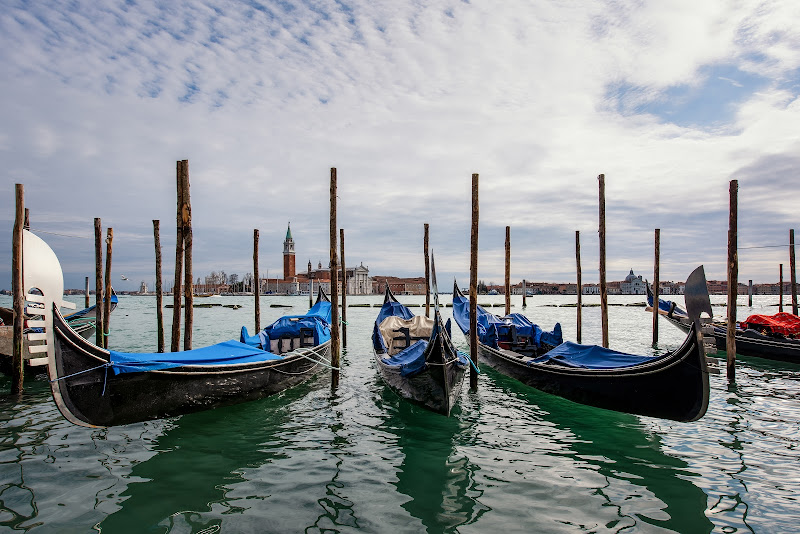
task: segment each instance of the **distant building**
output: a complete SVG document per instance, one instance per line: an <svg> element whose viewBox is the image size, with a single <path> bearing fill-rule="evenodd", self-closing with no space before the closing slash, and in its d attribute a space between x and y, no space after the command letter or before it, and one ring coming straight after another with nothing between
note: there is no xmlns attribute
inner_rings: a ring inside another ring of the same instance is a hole
<svg viewBox="0 0 800 534"><path fill-rule="evenodd" d="M295 275L295 253L294 242L291 234L290 223L287 227L287 231L283 246L284 244L283 255L283 276L284 280L291 280Z"/></svg>
<svg viewBox="0 0 800 534"><path fill-rule="evenodd" d="M139 292L140 294L144 294L148 293L148 287L145 281L142 281L140 285Z"/></svg>
<svg viewBox="0 0 800 534"><path fill-rule="evenodd" d="M642 295L646 294L646 284L643 280L641 275L636 276L631 268L629 275L619 285L620 294L629 294Z"/></svg>

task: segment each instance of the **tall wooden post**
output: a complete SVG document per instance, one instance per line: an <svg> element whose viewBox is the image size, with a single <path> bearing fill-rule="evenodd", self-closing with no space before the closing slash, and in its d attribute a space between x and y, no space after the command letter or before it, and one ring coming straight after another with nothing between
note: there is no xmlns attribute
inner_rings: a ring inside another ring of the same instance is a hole
<svg viewBox="0 0 800 534"><path fill-rule="evenodd" d="M332 310L331 339L331 365L334 369L332 371L332 388L337 388L339 383L340 351L340 332L338 300L338 267L337 244L337 216L336 207L337 175L336 168L331 168L330 176L330 269Z"/></svg>
<svg viewBox="0 0 800 534"><path fill-rule="evenodd" d="M311 265L309 260L308 272L308 276L309 298L309 308L313 307L314 302L313 299L313 281L311 271Z"/></svg>
<svg viewBox="0 0 800 534"><path fill-rule="evenodd" d="M511 291L510 282L510 273L511 251L510 230L510 226L506 226L505 243L505 284L504 288L505 296L505 315L508 316L511 312L511 300L510 295Z"/></svg>
<svg viewBox="0 0 800 534"><path fill-rule="evenodd" d="M113 228L107 228L106 247L105 287L104 294L103 327L103 347L107 349L109 345L110 325L111 301L112 292L111 279L112 254L113 234Z"/></svg>
<svg viewBox="0 0 800 534"><path fill-rule="evenodd" d="M753 282L751 278L749 281L748 288L748 307L752 307L753 286Z"/></svg>
<svg viewBox="0 0 800 534"><path fill-rule="evenodd" d="M581 344L582 324L582 277L581 268L580 245L580 231L576 231L575 234L576 258L577 274L577 278L576 282L577 304L576 310L577 314L577 332L576 339L577 343Z"/></svg>
<svg viewBox="0 0 800 534"><path fill-rule="evenodd" d="M477 294L478 260L478 240L479 218L479 174L472 174L472 205L471 228L470 257L470 324L469 328L470 336L470 354L473 364L470 371L470 389L477 390L478 380L477 372L478 356L477 319Z"/></svg>
<svg viewBox="0 0 800 534"><path fill-rule="evenodd" d="M13 310L12 368L12 377L11 394L18 395L23 392L24 372L23 343L25 296L23 273L23 233L25 212L24 203L24 184L15 184L15 199L16 207L12 241L12 276Z"/></svg>
<svg viewBox="0 0 800 534"><path fill-rule="evenodd" d="M660 229L656 228L655 231L655 241L654 246L655 250L654 261L653 303L653 338L652 343L653 347L656 347L658 340L658 326L659 304L660 274Z"/></svg>
<svg viewBox="0 0 800 534"><path fill-rule="evenodd" d="M180 350L181 310L181 292L183 273L184 241L183 236L183 221L182 216L183 198L182 177L183 161L178 161L176 174L177 196L176 239L176 246L174 284L172 289L173 295L173 312L171 346L171 351L176 352Z"/></svg>
<svg viewBox="0 0 800 534"><path fill-rule="evenodd" d="M779 266L779 312L783 312L783 293L784 289L783 276L783 266L782 262Z"/></svg>
<svg viewBox="0 0 800 534"><path fill-rule="evenodd" d="M103 312L103 285L102 244L102 227L100 218L94 218L95 242L95 324L96 338L95 342L98 347L104 347Z"/></svg>
<svg viewBox="0 0 800 534"><path fill-rule="evenodd" d="M259 268L259 229L254 229L253 237L254 243L253 256L255 287L254 293L255 323L255 333L257 334L261 331L260 324L260 291Z"/></svg>
<svg viewBox="0 0 800 534"><path fill-rule="evenodd" d="M342 347L346 348L347 344L347 326L346 311L347 279L346 272L345 249L345 238L344 229L339 229L340 239L341 266L342 286L341 305L342 309L341 313L342 333Z"/></svg>
<svg viewBox="0 0 800 534"><path fill-rule="evenodd" d="M157 334L157 352L162 354L165 350L164 328L163 319L163 300L162 277L162 265L160 235L160 220L153 220L156 269L156 277L155 286L156 298Z"/></svg>
<svg viewBox="0 0 800 534"><path fill-rule="evenodd" d="M599 260L600 268L600 285L601 307L602 329L602 346L608 348L609 344L608 305L608 297L606 279L606 238L605 215L605 183L604 174L598 175L599 185L599 238L600 256Z"/></svg>
<svg viewBox="0 0 800 534"><path fill-rule="evenodd" d="M738 180L731 180L729 188L730 205L729 216L728 249L728 271L727 276L728 282L727 317L726 348L727 356L727 377L730 383L735 381L736 341L735 337L736 325L736 313L738 289L738 232L737 228L738 208Z"/></svg>
<svg viewBox="0 0 800 534"><path fill-rule="evenodd" d="M425 280L425 293L426 297L425 308L425 316L430 318L430 273L429 250L429 224L424 222L424 236L423 251L425 267L424 266Z"/></svg>
<svg viewBox="0 0 800 534"><path fill-rule="evenodd" d="M183 226L184 252L184 299L185 303L184 320L184 350L191 350L192 346L193 322L193 279L192 258L193 236L192 229L189 172L188 160L183 160L182 173L182 203L181 215Z"/></svg>
<svg viewBox="0 0 800 534"><path fill-rule="evenodd" d="M84 308L89 308L90 304L90 293L89 276L85 277L85 304Z"/></svg>
<svg viewBox="0 0 800 534"><path fill-rule="evenodd" d="M24 221L23 228L26 230L30 231L30 213L28 208L24 208Z"/></svg>
<svg viewBox="0 0 800 534"><path fill-rule="evenodd" d="M791 287L792 309L792 314L798 315L797 281L796 280L795 253L795 248L794 229L790 229L790 273Z"/></svg>

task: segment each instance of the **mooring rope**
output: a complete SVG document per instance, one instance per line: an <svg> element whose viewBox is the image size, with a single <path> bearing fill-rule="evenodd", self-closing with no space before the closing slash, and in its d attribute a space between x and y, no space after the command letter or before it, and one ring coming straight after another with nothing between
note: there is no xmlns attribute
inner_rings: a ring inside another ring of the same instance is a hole
<svg viewBox="0 0 800 534"><path fill-rule="evenodd" d="M52 232L46 231L39 229L27 228L31 232L41 233L60 236L64 237L79 238L90 239L94 239L94 236L88 236L74 235Z"/></svg>

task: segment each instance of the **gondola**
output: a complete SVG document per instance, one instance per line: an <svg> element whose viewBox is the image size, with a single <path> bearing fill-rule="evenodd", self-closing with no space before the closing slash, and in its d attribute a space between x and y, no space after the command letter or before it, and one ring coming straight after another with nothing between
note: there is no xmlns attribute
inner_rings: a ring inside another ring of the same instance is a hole
<svg viewBox="0 0 800 534"><path fill-rule="evenodd" d="M444 325L440 314L436 290L433 318L415 315L395 298L387 284L384 302L376 318L372 336L374 357L383 380L402 398L440 414L449 415L460 394L463 380L470 361L456 350L452 342L449 321Z"/></svg>
<svg viewBox="0 0 800 534"><path fill-rule="evenodd" d="M680 421L695 421L705 414L709 398L709 380L701 334L693 323L685 341L677 350L655 357L627 354L599 347L566 342L553 346L560 336L560 328L548 333L534 329L520 333L513 317L498 317L477 306L478 359L500 372L535 388L579 403L621 412ZM453 300L453 317L469 339L469 301L455 285ZM687 281L687 288L705 287L705 274L700 266ZM700 297L694 307L698 318L701 312L711 310L706 291L704 304Z"/></svg>
<svg viewBox="0 0 800 534"><path fill-rule="evenodd" d="M792 314L780 313L772 316L752 315L746 320L738 323L735 331L736 345L736 352L741 355L750 356L779 361L800 363L800 339L796 338L797 333L790 333L781 326L773 324L776 320L780 323L797 323L800 318ZM685 311L672 301L659 299L659 313L668 321L685 332L689 330L691 321ZM717 351L726 351L727 345L727 322L711 322L706 329L705 336L714 338ZM652 313L653 294L648 283L647 287L648 311Z"/></svg>
<svg viewBox="0 0 800 534"><path fill-rule="evenodd" d="M41 324L46 348L51 389L56 404L66 419L78 425L90 427L106 427L180 415L261 398L279 392L308 379L319 370L325 368L330 355L329 326L321 325L314 333L314 347L298 343L289 353L276 353L233 340L203 348L181 352L146 354L120 352L98 348L73 331L59 311L63 293L63 276L58 259L46 243L33 234L25 233L23 251L25 260L24 285L27 300L42 304L47 311ZM37 288L42 295L30 295L30 288ZM28 265L37 265L29 270Z"/></svg>

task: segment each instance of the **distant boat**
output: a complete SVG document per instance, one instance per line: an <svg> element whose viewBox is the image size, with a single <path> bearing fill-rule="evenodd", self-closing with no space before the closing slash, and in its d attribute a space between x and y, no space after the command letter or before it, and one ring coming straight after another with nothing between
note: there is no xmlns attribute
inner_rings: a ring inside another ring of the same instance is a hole
<svg viewBox="0 0 800 534"><path fill-rule="evenodd" d="M487 294L488 295L499 295L499 291L495 289L491 289Z"/></svg>

